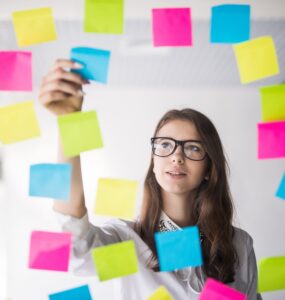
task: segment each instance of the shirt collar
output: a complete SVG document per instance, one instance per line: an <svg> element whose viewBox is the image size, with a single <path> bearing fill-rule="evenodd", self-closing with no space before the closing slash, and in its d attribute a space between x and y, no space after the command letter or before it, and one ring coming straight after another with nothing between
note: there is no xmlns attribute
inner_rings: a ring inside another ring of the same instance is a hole
<svg viewBox="0 0 285 300"><path fill-rule="evenodd" d="M159 231L161 232L170 231L181 230L182 228L180 227L168 217L164 211L161 211L161 213L159 223Z"/></svg>

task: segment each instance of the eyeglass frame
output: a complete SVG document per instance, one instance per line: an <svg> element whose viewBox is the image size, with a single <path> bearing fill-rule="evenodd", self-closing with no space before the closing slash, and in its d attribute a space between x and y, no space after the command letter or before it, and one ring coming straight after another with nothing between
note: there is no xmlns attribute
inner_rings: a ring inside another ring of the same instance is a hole
<svg viewBox="0 0 285 300"><path fill-rule="evenodd" d="M198 140L191 140L193 139L187 140L177 140L173 138L167 137L153 137L149 140L151 140L152 149L152 153L157 156L160 157L167 157L173 154L176 150L178 146L181 146L182 148L183 155L188 159L194 161L202 161L207 157L207 153L205 149L204 148L205 154L203 158L198 160L196 159L192 159L186 156L185 152L184 151L184 144L188 142L193 142L201 144L203 144L203 142ZM157 139L167 139L171 140L175 142L175 145L171 153L165 156L161 156L154 153L154 141Z"/></svg>

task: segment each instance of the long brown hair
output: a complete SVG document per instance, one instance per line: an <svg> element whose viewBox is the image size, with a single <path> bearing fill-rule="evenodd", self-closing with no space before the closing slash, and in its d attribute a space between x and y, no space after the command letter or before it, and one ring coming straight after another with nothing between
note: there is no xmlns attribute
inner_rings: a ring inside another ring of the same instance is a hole
<svg viewBox="0 0 285 300"><path fill-rule="evenodd" d="M189 201L189 224L198 226L200 231L203 235L202 250L204 263L202 268L205 276L214 278L224 283L228 283L234 281L235 269L235 265L237 263L237 255L233 243L233 229L232 225L233 211L233 206L227 178L228 167L224 153L222 144L217 131L210 119L201 113L195 110L187 108L180 110L170 110L161 118L155 130L154 135L168 122L174 120L185 120L193 123L200 136L206 150L208 159L208 173L209 179L203 181L199 187L194 201ZM156 179L153 170L153 158L151 161L144 183L144 188L143 203L140 217L135 226L136 230L152 251L153 254L150 261L150 266L157 271L157 255L154 238L154 233L158 231L158 227L162 206L161 188Z"/></svg>

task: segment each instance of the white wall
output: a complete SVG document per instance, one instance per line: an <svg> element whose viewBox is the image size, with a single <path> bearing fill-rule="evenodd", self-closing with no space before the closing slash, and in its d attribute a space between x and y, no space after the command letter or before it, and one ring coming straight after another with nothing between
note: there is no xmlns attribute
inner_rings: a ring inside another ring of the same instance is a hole
<svg viewBox="0 0 285 300"><path fill-rule="evenodd" d="M220 134L229 158L231 173L230 181L236 207L236 224L246 230L253 236L257 258L285 254L285 225L284 220L285 202L274 196L284 170L283 159L257 161L257 135L256 124L261 121L260 100L258 90L243 86L237 89L192 88L188 90L167 90L133 89L121 89L105 86L93 85L88 87L84 110L97 109L105 146L104 149L91 151L83 154L83 173L87 204L89 209L93 207L98 177L104 176L137 179L142 183L150 158L150 146L149 139L159 118L167 109L189 107L200 110L212 119ZM63 273L31 270L27 269L29 237L31 230L58 230L51 208L51 200L28 197L28 172L30 164L55 161L56 145L56 119L37 104L37 109L42 131L42 137L4 147L5 191L5 200L2 206L6 216L5 229L7 238L8 284L7 296L14 300L38 300L47 299L48 294L86 283L90 284L95 299L112 299L112 281L99 284L95 278L79 278ZM28 94L2 93L1 104L13 103L21 100L36 99L36 93L33 98ZM285 291L264 294L264 300L279 300L285 298ZM92 216L92 222L101 223L105 219Z"/></svg>

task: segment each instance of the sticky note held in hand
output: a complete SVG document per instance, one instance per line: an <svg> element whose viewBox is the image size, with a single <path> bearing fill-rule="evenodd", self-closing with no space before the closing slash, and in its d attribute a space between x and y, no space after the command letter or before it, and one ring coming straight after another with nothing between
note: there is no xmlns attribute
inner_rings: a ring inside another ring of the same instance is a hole
<svg viewBox="0 0 285 300"><path fill-rule="evenodd" d="M58 119L58 123L60 134L61 139L63 146L64 155L67 157L71 157L79 155L82 152L103 147L103 145L99 123L96 112L94 111L90 111L88 112L77 112L65 115L59 116Z"/></svg>
<svg viewBox="0 0 285 300"><path fill-rule="evenodd" d="M17 142L40 136L40 130L34 107L34 103L31 101L27 101L3 107L0 107L0 139L4 144L8 144Z"/></svg>
<svg viewBox="0 0 285 300"><path fill-rule="evenodd" d="M27 51L0 51L0 91L32 91L32 53Z"/></svg>
<svg viewBox="0 0 285 300"><path fill-rule="evenodd" d="M138 184L137 181L121 179L101 178L98 181L98 185L96 198L95 209L95 214L109 216L117 217L127 219L132 219L134 216L135 207Z"/></svg>
<svg viewBox="0 0 285 300"><path fill-rule="evenodd" d="M52 294L49 295L49 300L92 300L90 292L88 285L84 285L79 287L78 287L67 290Z"/></svg>
<svg viewBox="0 0 285 300"><path fill-rule="evenodd" d="M119 277L130 275L136 273L138 270L138 263L135 245L134 241L130 240L105 246L94 248L92 251L92 256L95 267L100 281L103 281Z"/></svg>
<svg viewBox="0 0 285 300"><path fill-rule="evenodd" d="M41 43L52 41L56 40L57 37L55 24L52 13L52 9L48 7L43 8L39 8L30 10L21 11L17 11L12 14L13 22L17 40L19 47L23 47Z"/></svg>

